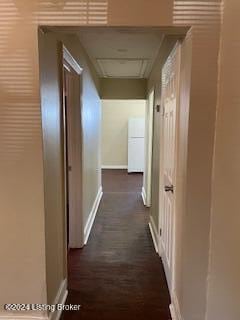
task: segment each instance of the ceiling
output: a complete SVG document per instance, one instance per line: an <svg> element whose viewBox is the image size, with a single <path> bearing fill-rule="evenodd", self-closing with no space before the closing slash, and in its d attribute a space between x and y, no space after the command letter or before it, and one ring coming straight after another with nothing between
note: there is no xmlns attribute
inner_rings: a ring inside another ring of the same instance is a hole
<svg viewBox="0 0 240 320"><path fill-rule="evenodd" d="M89 56L99 76L105 78L148 78L157 55L164 35L157 30L151 30L122 28L114 29L109 28L105 29L97 28L79 30L77 34L82 44Z"/></svg>

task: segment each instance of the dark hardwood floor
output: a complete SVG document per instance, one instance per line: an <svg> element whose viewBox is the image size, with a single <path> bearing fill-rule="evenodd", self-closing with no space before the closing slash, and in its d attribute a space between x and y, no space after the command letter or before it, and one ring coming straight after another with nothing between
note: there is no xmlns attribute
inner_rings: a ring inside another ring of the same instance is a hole
<svg viewBox="0 0 240 320"><path fill-rule="evenodd" d="M69 255L69 295L66 303L81 304L81 311L65 311L62 315L61 320L73 320L77 319L92 320L171 320L169 309L170 300L161 260L154 249L148 225L148 211L143 205L141 197L142 174L129 174L124 170L103 170L103 189L104 193L87 246L80 250L70 250Z"/></svg>

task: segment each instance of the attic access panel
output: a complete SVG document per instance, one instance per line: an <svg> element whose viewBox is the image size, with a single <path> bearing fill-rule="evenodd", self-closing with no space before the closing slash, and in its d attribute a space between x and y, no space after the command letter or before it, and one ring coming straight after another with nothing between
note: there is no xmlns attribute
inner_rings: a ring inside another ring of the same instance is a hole
<svg viewBox="0 0 240 320"><path fill-rule="evenodd" d="M148 60L146 59L97 59L97 62L102 72L104 77L115 78L113 77L120 78L144 78L148 64Z"/></svg>

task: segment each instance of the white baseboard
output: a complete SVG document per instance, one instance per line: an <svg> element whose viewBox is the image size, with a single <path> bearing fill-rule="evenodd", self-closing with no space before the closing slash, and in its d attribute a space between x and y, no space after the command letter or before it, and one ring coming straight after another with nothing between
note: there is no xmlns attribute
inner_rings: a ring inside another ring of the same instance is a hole
<svg viewBox="0 0 240 320"><path fill-rule="evenodd" d="M153 216L150 216L150 220L149 225L150 230L153 242L156 252L158 253L158 235L156 226L152 217Z"/></svg>
<svg viewBox="0 0 240 320"><path fill-rule="evenodd" d="M135 168L126 168L128 169L128 173L142 173L143 175L144 172L142 168L137 168L139 169Z"/></svg>
<svg viewBox="0 0 240 320"><path fill-rule="evenodd" d="M95 219L98 208L103 194L102 187L102 185L99 189L93 205L92 209L90 213L86 224L84 228L84 244L86 244L88 240L93 224Z"/></svg>
<svg viewBox="0 0 240 320"><path fill-rule="evenodd" d="M141 193L144 205L146 206L146 194L145 189L146 188L142 187L142 192Z"/></svg>
<svg viewBox="0 0 240 320"><path fill-rule="evenodd" d="M169 309L170 309L171 319L172 320L177 320L176 312L174 307L173 304L170 304Z"/></svg>
<svg viewBox="0 0 240 320"><path fill-rule="evenodd" d="M184 320L182 316L181 315L178 301L175 291L172 295L172 302L170 306L169 306L172 319L173 320Z"/></svg>
<svg viewBox="0 0 240 320"><path fill-rule="evenodd" d="M100 168L105 169L126 169L129 167L126 165L102 165L102 167Z"/></svg>
<svg viewBox="0 0 240 320"><path fill-rule="evenodd" d="M61 284L59 288L58 292L54 300L53 304L62 304L64 305L66 301L68 293L67 288L67 279L64 279ZM56 311L49 314L49 320L59 320L61 316L62 311L58 310L56 310Z"/></svg>
<svg viewBox="0 0 240 320"><path fill-rule="evenodd" d="M36 311L35 313L30 311L29 310L28 314L24 313L24 315L22 311L19 312L9 313L8 312L0 314L0 319L3 320L59 320L61 316L62 311L58 310L53 311L55 312L49 313L49 315L48 316L44 310L44 314L40 314ZM58 291L53 303L52 304L54 305L58 304L62 304L64 305L66 301L68 293L67 288L67 279L64 279L61 284Z"/></svg>

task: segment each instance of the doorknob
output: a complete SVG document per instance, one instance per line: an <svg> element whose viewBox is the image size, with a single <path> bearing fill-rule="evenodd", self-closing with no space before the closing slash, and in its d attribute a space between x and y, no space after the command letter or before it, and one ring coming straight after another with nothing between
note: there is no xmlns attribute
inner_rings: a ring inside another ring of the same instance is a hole
<svg viewBox="0 0 240 320"><path fill-rule="evenodd" d="M165 186L164 188L165 192L172 192L173 194L174 190L174 186L172 185L170 186Z"/></svg>

